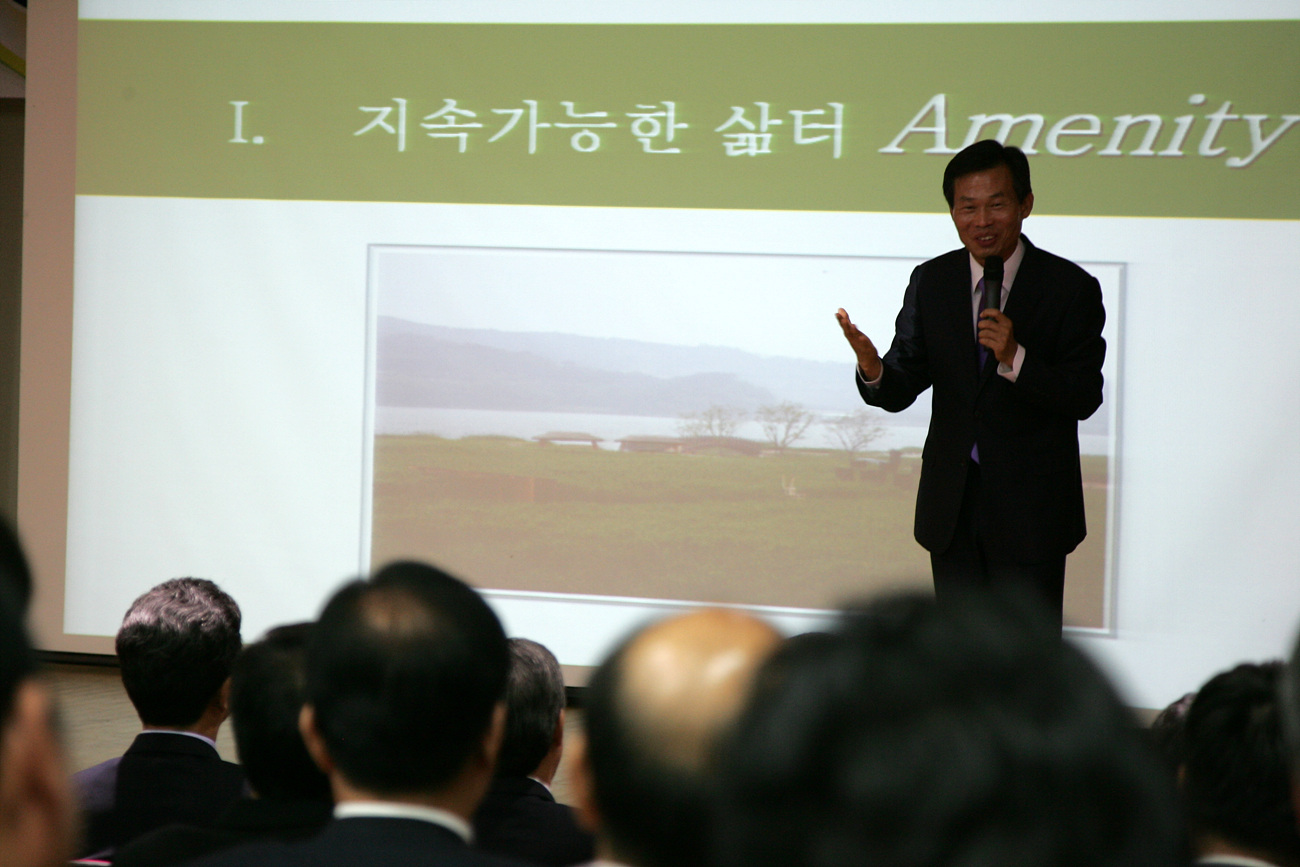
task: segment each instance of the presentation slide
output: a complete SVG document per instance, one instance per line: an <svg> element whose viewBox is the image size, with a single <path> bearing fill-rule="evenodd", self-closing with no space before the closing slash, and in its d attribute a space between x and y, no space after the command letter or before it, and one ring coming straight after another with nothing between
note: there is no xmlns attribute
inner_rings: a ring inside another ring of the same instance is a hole
<svg viewBox="0 0 1300 867"><path fill-rule="evenodd" d="M1296 516L1300 295L1289 285L1300 268L1300 17L1296 2L1230 4L1134 3L1105 21L1068 3L1021 4L972 18L970 4L802 3L530 3L81 0L77 33L76 182L64 635L112 636L132 598L165 577L212 577L242 604L248 634L313 615L337 584L395 558L427 558L483 589L514 633L546 642L568 666L593 665L630 626L667 611L719 602L764 612L791 633L820 627L836 605L891 587L930 587L928 554L912 540L913 511L929 412L929 394L898 415L863 406L834 310L842 306L876 343L888 346L911 269L960 245L939 186L946 161L969 142L995 137L1029 154L1036 203L1023 231L1036 245L1077 262L1100 280L1107 312L1104 404L1079 427L1089 537L1068 560L1065 622L1141 706L1159 706L1241 657L1279 655L1300 623L1300 528Z"/></svg>

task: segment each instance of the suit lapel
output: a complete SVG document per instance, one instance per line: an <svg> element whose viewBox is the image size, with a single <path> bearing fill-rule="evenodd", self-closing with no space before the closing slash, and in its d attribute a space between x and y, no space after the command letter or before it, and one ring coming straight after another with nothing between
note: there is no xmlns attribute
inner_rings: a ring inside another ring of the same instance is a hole
<svg viewBox="0 0 1300 867"><path fill-rule="evenodd" d="M1018 270L1004 311L1014 324L1018 317L1023 318L1022 312L1033 305L1038 286L1038 275L1039 259L1036 249L1027 237L1022 236L1025 246L1025 252Z"/></svg>
<svg viewBox="0 0 1300 867"><path fill-rule="evenodd" d="M943 270L935 281L936 293L933 312L942 315L941 327L932 329L936 358L943 357L942 366L952 387L973 398L979 387L981 372L978 366L978 347L972 320L969 255L963 248L941 258Z"/></svg>

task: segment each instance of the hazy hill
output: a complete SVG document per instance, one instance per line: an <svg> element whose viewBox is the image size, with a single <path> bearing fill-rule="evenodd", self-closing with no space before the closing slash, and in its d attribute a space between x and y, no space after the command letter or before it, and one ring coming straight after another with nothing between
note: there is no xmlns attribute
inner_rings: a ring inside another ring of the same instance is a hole
<svg viewBox="0 0 1300 867"><path fill-rule="evenodd" d="M817 412L846 413L862 407L853 382L851 361L832 363L754 354L728 347L668 345L641 341L562 334L451 328L380 316L377 325L377 397L379 405L524 411L541 411L672 417L720 404L752 410L761 405L791 400ZM929 399L923 395L911 409L883 420L896 424L924 425L928 422ZM1106 433L1108 406L1104 406L1080 428L1085 433Z"/></svg>

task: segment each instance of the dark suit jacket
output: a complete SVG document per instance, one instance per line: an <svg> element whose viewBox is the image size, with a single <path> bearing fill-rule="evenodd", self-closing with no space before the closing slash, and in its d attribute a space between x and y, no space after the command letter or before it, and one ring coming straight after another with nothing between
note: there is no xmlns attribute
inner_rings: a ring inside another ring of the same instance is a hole
<svg viewBox="0 0 1300 867"><path fill-rule="evenodd" d="M215 749L197 738L173 733L149 732L139 734L124 755L79 772L72 777L85 815L86 836L80 853L95 854L114 849L155 828L174 823L209 824L245 791L244 773L237 765L223 761Z"/></svg>
<svg viewBox="0 0 1300 867"><path fill-rule="evenodd" d="M972 311L969 254L962 248L922 264L913 271L879 385L873 389L857 381L864 401L892 412L907 408L926 388L933 388L931 421L925 445L916 507L915 536L920 545L941 554L953 539L972 446L978 441L982 490L997 509L979 520L989 555L1008 562L1036 563L1067 555L1086 534L1077 427L1101 405L1105 346L1101 333L1105 318L1099 282L1075 264L1035 247L1024 237L1026 249L1004 310L1026 355L1015 384L998 375L993 357L979 371Z"/></svg>
<svg viewBox="0 0 1300 867"><path fill-rule="evenodd" d="M113 858L114 867L164 867L183 863L201 856L259 840L296 840L314 836L332 819L332 804L324 801L241 798L234 803L209 826L183 824L167 825L140 837L118 849Z"/></svg>
<svg viewBox="0 0 1300 867"><path fill-rule="evenodd" d="M533 862L550 867L562 867L591 861L594 857L594 845L592 837L578 826L570 807L557 803L544 785L528 777L497 777L474 818L476 848Z"/></svg>
<svg viewBox="0 0 1300 867"><path fill-rule="evenodd" d="M472 850L453 832L441 826L417 819L356 817L332 820L317 837L296 843L259 843L228 850L193 863L195 867L364 867L377 864L386 867L522 867L523 863Z"/></svg>

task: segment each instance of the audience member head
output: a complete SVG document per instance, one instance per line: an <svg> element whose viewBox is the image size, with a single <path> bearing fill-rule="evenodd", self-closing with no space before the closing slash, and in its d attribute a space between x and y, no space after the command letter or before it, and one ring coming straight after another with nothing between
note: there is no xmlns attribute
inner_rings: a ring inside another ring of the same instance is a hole
<svg viewBox="0 0 1300 867"><path fill-rule="evenodd" d="M225 715L225 691L231 668L241 648L241 614L237 603L210 580L183 577L161 583L137 598L128 610L115 639L124 686L143 724L148 727L187 728L212 717L218 725Z"/></svg>
<svg viewBox="0 0 1300 867"><path fill-rule="evenodd" d="M10 563L0 564L0 867L46 867L64 862L70 856L75 834L75 813L60 743L54 728L52 702L42 685L34 677L35 659L24 628L25 597L12 573Z"/></svg>
<svg viewBox="0 0 1300 867"><path fill-rule="evenodd" d="M1186 752L1182 785L1198 854L1254 857L1287 867L1300 867L1300 834L1291 800L1291 791L1278 697L1282 668L1280 661L1261 664L1243 664L1210 679L1198 693L1187 714L1185 725Z"/></svg>
<svg viewBox="0 0 1300 867"><path fill-rule="evenodd" d="M308 754L299 729L299 717L305 701L305 668L306 646L314 624L300 623L273 628L260 640L245 647L235 661L231 674L230 701L231 724L238 753L250 786L259 797L280 800L330 800L331 794L328 779Z"/></svg>
<svg viewBox="0 0 1300 867"><path fill-rule="evenodd" d="M1300 636L1298 636L1290 658L1283 671L1279 692L1285 738L1288 746L1294 809L1300 822Z"/></svg>
<svg viewBox="0 0 1300 867"><path fill-rule="evenodd" d="M20 611L25 611L30 602L32 591L32 585L29 565L17 535L7 519L0 517L0 582L8 586Z"/></svg>
<svg viewBox="0 0 1300 867"><path fill-rule="evenodd" d="M750 867L1138 867L1181 863L1186 844L1171 781L1139 736L1136 726L1103 677L1027 602L999 599L989 594L939 608L928 595L885 596L846 616L834 640L792 646L775 655L760 675L727 753L719 826L718 862Z"/></svg>
<svg viewBox="0 0 1300 867"><path fill-rule="evenodd" d="M945 168L942 185L943 193L950 209L955 206L955 187L957 179L972 174L1006 166L1011 175L1013 188L1020 202L1024 202L1032 193L1029 163L1023 151L1013 146L1006 146L994 139L986 139L969 145L954 156Z"/></svg>
<svg viewBox="0 0 1300 867"><path fill-rule="evenodd" d="M504 722L503 698L508 664L506 639L497 616L471 587L434 567L413 561L389 564L368 580L357 580L343 587L326 604L309 643L307 663L307 701L302 723L315 759L331 774L337 796L343 788L392 801L453 793L462 811L472 811L490 782Z"/></svg>
<svg viewBox="0 0 1300 867"><path fill-rule="evenodd" d="M766 622L736 611L702 610L652 624L629 637L594 673L585 692L585 746L575 767L579 812L596 833L598 854L637 867L681 867L703 861L707 849L718 743L726 734L744 702L755 670L780 642L780 634Z"/></svg>
<svg viewBox="0 0 1300 867"><path fill-rule="evenodd" d="M1279 697L1282 707L1282 726L1287 743L1287 752L1290 756L1291 776L1291 805L1295 808L1297 822L1300 822L1300 636L1296 636L1296 645L1291 651L1291 658L1282 672L1282 683L1278 690Z"/></svg>
<svg viewBox="0 0 1300 867"><path fill-rule="evenodd" d="M1186 756L1185 727L1186 714L1197 694L1193 692L1185 694L1162 710L1154 719L1148 729L1148 737L1152 745L1165 762L1171 773L1178 774L1183 766Z"/></svg>
<svg viewBox="0 0 1300 867"><path fill-rule="evenodd" d="M557 763L562 744L565 703L565 687L560 664L553 654L541 644L524 638L511 638L508 643L510 659L505 697L506 705L506 726L497 766L497 775L517 777L536 776L537 769L551 756ZM548 769L543 782L549 782L554 773L554 767Z"/></svg>

